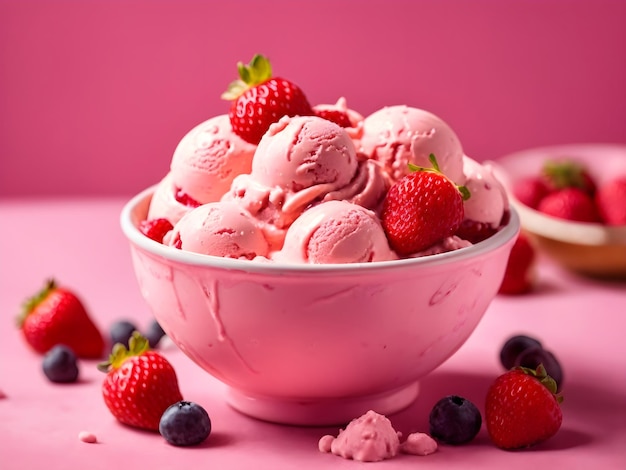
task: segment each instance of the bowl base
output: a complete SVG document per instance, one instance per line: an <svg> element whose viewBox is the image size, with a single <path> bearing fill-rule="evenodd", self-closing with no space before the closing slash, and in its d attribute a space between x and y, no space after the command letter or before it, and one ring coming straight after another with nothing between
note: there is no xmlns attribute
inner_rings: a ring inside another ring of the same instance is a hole
<svg viewBox="0 0 626 470"><path fill-rule="evenodd" d="M416 381L400 388L372 395L314 400L285 400L245 393L229 387L227 394L227 403L238 411L251 417L262 420L283 424L302 426L318 426L343 425L360 416L370 410L386 415L400 411L413 403L419 394L419 382Z"/></svg>

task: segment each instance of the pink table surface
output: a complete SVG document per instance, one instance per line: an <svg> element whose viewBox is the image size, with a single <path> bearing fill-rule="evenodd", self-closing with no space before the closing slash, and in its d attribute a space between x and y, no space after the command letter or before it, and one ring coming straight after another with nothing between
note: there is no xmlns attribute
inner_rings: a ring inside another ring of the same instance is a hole
<svg viewBox="0 0 626 470"><path fill-rule="evenodd" d="M131 266L128 247L117 222L124 201L120 198L76 200L0 200L0 389L7 397L0 400L0 468L5 469L79 469L146 468L150 469L173 468L284 469L359 468L362 464L319 452L316 445L322 434L337 434L338 427L300 428L261 422L239 414L224 402L225 387L202 371L171 344L162 349L176 368L184 398L202 403L213 419L213 433L204 444L194 448L177 448L169 445L157 434L138 431L118 424L107 411L100 395L101 373L95 369L96 361L81 362L81 379L74 385L53 385L41 374L41 359L26 347L13 322L22 301L50 275L79 293L103 330L119 318L133 318L139 326L147 325L151 314L141 299ZM559 356L565 370L563 425L556 437L532 450L512 452L499 450L490 444L484 426L472 444L460 447L443 447L429 457L403 456L376 464L371 468L492 468L523 469L558 464L559 469L626 469L626 284L601 282L577 278L542 259L538 267L538 290L530 296L496 298L471 338L450 360L422 381L422 394L410 408L390 417L396 429L404 433L427 430L427 416L434 402L446 394L462 394L483 409L485 392L491 380L502 371L497 358L501 344L510 335L523 332L537 336ZM99 444L80 443L78 433L85 430L97 434Z"/></svg>

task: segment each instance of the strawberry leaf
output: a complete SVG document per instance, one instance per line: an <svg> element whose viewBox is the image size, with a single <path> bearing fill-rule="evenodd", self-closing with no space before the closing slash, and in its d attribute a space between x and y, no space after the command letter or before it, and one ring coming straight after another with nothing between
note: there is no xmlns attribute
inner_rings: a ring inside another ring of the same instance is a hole
<svg viewBox="0 0 626 470"><path fill-rule="evenodd" d="M542 169L543 173L557 189L561 189L569 187L577 187L584 190L586 186L585 175L586 168L580 163L573 160L565 159L561 161L551 160L546 161Z"/></svg>
<svg viewBox="0 0 626 470"><path fill-rule="evenodd" d="M111 354L108 361L102 362L97 365L98 370L102 372L108 372L112 369L118 369L128 358L141 355L150 349L149 342L142 334L135 330L129 340L129 345L128 350L123 343L116 343L113 347Z"/></svg>
<svg viewBox="0 0 626 470"><path fill-rule="evenodd" d="M550 376L548 374L543 364L539 364L536 369L529 368L520 366L514 368L519 370L528 375L535 377L542 385L546 387L555 398L559 404L563 402L563 397L561 394L557 394L557 384L555 380Z"/></svg>
<svg viewBox="0 0 626 470"><path fill-rule="evenodd" d="M16 320L18 327L22 326L27 316L52 292L58 287L54 279L48 279L44 287L38 292L33 296L29 298L23 303L21 311Z"/></svg>
<svg viewBox="0 0 626 470"><path fill-rule="evenodd" d="M421 167L412 163L408 163L409 172L424 171L438 173L443 175L438 164L436 157L432 152L429 156L429 160L432 166L431 168ZM461 185L457 185L450 180L458 190L462 197L463 201L468 200L471 196L471 194L467 187Z"/></svg>
<svg viewBox="0 0 626 470"><path fill-rule="evenodd" d="M231 101L236 99L240 96L247 90L268 80L272 77L272 69L269 61L264 55L256 54L247 65L241 62L237 63L238 74L240 78L230 83L226 91L222 94L220 98Z"/></svg>
<svg viewBox="0 0 626 470"><path fill-rule="evenodd" d="M245 82L251 85L259 84L267 80L272 77L272 70L271 65L269 59L262 55L256 54L252 59L248 66L249 75L252 81L247 81Z"/></svg>
<svg viewBox="0 0 626 470"><path fill-rule="evenodd" d="M434 154L432 152L429 156L429 160L431 163L433 168L438 172L440 172L440 169L438 163Z"/></svg>

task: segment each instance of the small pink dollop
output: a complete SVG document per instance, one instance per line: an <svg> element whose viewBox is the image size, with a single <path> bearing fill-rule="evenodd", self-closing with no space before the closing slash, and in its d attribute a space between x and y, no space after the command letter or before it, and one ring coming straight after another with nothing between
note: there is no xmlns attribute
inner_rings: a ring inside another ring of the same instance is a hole
<svg viewBox="0 0 626 470"><path fill-rule="evenodd" d="M400 450L404 453L422 456L426 456L435 452L438 446L436 441L432 437L425 433L420 433L418 432L410 434L404 442L400 446Z"/></svg>
<svg viewBox="0 0 626 470"><path fill-rule="evenodd" d="M78 436L79 440L86 443L96 443L97 439L96 435L90 432L86 431L81 431Z"/></svg>
<svg viewBox="0 0 626 470"><path fill-rule="evenodd" d="M375 462L394 457L398 454L400 446L398 433L394 429L388 418L371 410L361 416L351 421L345 429L339 431L339 435L335 438L328 435L322 437L318 444L319 450L323 452L331 452L335 455L348 459L365 462Z"/></svg>
<svg viewBox="0 0 626 470"><path fill-rule="evenodd" d="M329 453L331 452L332 444L335 438L331 435L324 435L319 441L318 445L319 451L325 453Z"/></svg>

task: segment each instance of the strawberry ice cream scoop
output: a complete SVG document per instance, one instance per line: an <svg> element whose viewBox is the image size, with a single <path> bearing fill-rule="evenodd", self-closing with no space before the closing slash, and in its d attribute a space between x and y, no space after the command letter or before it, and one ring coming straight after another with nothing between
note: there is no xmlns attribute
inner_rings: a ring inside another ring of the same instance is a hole
<svg viewBox="0 0 626 470"><path fill-rule="evenodd" d="M177 195L180 190L174 183L171 173L168 173L158 184L151 200L147 217L148 220L162 218L168 219L173 226L188 212L198 206L197 202L187 198L185 204L185 199L177 200Z"/></svg>
<svg viewBox="0 0 626 470"><path fill-rule="evenodd" d="M219 115L197 125L192 129L181 139L174 152L171 163L170 170L174 184L183 192L191 198L200 203L204 203L218 201L229 188L236 175L250 172L252 159L256 146L245 141L234 133L227 115Z"/></svg>
<svg viewBox="0 0 626 470"><path fill-rule="evenodd" d="M231 202L215 202L202 205L183 216L166 238L169 245L184 250L202 254L231 258L253 259L259 256L265 257L268 253L268 244L261 231L257 229L253 219L237 205Z"/></svg>
<svg viewBox="0 0 626 470"><path fill-rule="evenodd" d="M271 126L260 142L254 157L251 174L253 179L258 183L270 187L279 187L289 191L297 192L304 189L322 185L327 190L344 186L352 180L357 168L356 152L352 141L343 128L333 122L314 116L298 116L296 117L285 117Z"/></svg>
<svg viewBox="0 0 626 470"><path fill-rule="evenodd" d="M316 116L299 117L285 117L272 125L259 144L254 156L251 173L240 175L234 179L230 190L222 199L237 202L254 217L270 242L272 250L281 249L287 227L311 204L319 202L330 192L338 190L350 184L357 174L359 165L353 143L343 128L332 122Z"/></svg>
<svg viewBox="0 0 626 470"><path fill-rule="evenodd" d="M335 439L331 436L323 436L319 442L319 448L321 452L331 452L335 455L348 459L365 462L374 462L395 457L398 453L400 448L399 437L388 418L371 410L362 416L351 421L344 430L340 430L339 434Z"/></svg>
<svg viewBox="0 0 626 470"><path fill-rule="evenodd" d="M273 255L273 259L286 262L316 264L369 262L396 259L397 257L390 248L382 226L374 213L358 205L344 201L329 201L314 206L302 213L290 227L287 232L282 250Z"/></svg>
<svg viewBox="0 0 626 470"><path fill-rule="evenodd" d="M450 126L437 116L425 110L401 105L381 108L364 119L361 139L357 145L359 152L382 163L391 176L396 180L408 173L408 162L423 167L430 167L429 154L435 154L441 172L457 184L464 183L463 164L463 150L459 139Z"/></svg>
<svg viewBox="0 0 626 470"><path fill-rule="evenodd" d="M503 185L499 181L494 174L493 169L489 164L482 164L465 155L463 159L466 178L465 185L471 196L464 201L464 211L465 219L486 224L492 228L497 228L500 226L504 213L509 210L509 204L507 195Z"/></svg>

